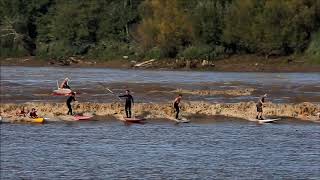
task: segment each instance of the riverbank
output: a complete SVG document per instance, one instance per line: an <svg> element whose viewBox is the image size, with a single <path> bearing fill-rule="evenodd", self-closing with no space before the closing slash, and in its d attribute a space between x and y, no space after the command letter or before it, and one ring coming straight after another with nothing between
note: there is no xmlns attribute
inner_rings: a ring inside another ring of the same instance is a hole
<svg viewBox="0 0 320 180"><path fill-rule="evenodd" d="M211 103L196 101L191 101L183 104L181 108L182 110L182 116L195 121L199 120L201 116L222 116L242 119L251 121L255 120L256 111L255 102L243 102L230 104L218 103ZM320 122L318 114L320 111L320 105L311 103L287 104L278 104L268 103L264 109L265 116L270 117L294 118L309 121ZM49 118L54 121L64 121L65 117L65 112L67 112L67 108L64 103L35 103L15 104L11 104L1 104L1 114L2 118L12 121L18 120L19 118L15 116L16 112L23 107L26 109L37 108L39 116ZM163 119L172 120L175 113L170 102L165 103L137 103L134 107L135 116L143 117L149 120L156 119ZM120 103L92 103L87 102L83 103L78 103L74 104L74 112L82 114L92 114L96 116L112 116L116 118L122 117L123 111L123 105Z"/></svg>
<svg viewBox="0 0 320 180"><path fill-rule="evenodd" d="M223 59L210 62L202 60L190 60L192 61L171 59L159 60L155 60L137 67L139 64L148 61L137 61L128 59L124 59L104 61L97 61L73 57L63 60L40 60L33 57L15 58L9 58L1 59L1 66L10 66L43 67L64 67L87 68L106 68L129 69L135 69L166 70L181 70L204 71L234 72L320 72L320 64L312 63L302 57L295 58L289 57L271 57L267 59L263 57L254 55L242 55L240 56L233 56Z"/></svg>

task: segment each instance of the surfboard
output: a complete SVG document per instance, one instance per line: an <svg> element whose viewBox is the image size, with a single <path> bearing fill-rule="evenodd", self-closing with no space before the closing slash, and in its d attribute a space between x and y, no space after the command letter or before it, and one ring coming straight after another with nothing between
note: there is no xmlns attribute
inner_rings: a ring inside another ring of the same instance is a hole
<svg viewBox="0 0 320 180"><path fill-rule="evenodd" d="M131 118L123 117L124 121L129 122L136 123L141 122L146 120L147 119L134 117Z"/></svg>
<svg viewBox="0 0 320 180"><path fill-rule="evenodd" d="M270 119L256 120L260 123L270 123L280 120L280 118L275 118L274 119Z"/></svg>
<svg viewBox="0 0 320 180"><path fill-rule="evenodd" d="M89 120L94 116L84 116L76 115L72 118L74 118L74 120L79 120L77 121L82 120Z"/></svg>
<svg viewBox="0 0 320 180"><path fill-rule="evenodd" d="M63 96L70 95L72 92L72 90L70 89L59 88L59 89L53 91L53 95L58 95L56 96L62 95Z"/></svg>
<svg viewBox="0 0 320 180"><path fill-rule="evenodd" d="M188 123L191 121L183 117L178 119L173 118L171 119L178 123Z"/></svg>

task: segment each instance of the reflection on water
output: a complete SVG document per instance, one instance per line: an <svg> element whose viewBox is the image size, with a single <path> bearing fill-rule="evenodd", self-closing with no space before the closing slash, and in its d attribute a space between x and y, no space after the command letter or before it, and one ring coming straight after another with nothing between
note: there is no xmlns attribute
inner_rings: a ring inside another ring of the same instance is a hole
<svg viewBox="0 0 320 180"><path fill-rule="evenodd" d="M204 124L193 123L176 125L165 123L148 123L144 125L125 126L119 122L52 123L41 126L6 124L1 124L1 179L115 179L124 178L134 179L138 178L151 179L224 179L228 178L235 179L305 179L310 178L316 179L320 177L320 139L319 124L299 124L291 123L260 125L243 121L221 121L216 123Z"/></svg>

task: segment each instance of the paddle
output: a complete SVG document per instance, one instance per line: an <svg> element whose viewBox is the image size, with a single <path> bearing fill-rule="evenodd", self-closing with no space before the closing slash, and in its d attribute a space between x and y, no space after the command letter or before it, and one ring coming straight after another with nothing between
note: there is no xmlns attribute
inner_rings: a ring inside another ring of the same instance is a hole
<svg viewBox="0 0 320 180"><path fill-rule="evenodd" d="M120 100L123 100L118 96L112 91L108 88L106 88L106 89Z"/></svg>
<svg viewBox="0 0 320 180"><path fill-rule="evenodd" d="M106 89L104 90L106 90L112 94L112 95L116 96L118 100L123 100L112 91L102 83L98 83L104 88Z"/></svg>

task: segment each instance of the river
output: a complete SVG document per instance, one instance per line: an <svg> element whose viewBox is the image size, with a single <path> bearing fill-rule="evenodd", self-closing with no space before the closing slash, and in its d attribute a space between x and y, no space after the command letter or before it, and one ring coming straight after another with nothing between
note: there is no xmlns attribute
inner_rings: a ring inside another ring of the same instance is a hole
<svg viewBox="0 0 320 180"><path fill-rule="evenodd" d="M281 121L273 124L260 124L234 118L221 117L214 120L198 120L185 124L175 124L169 121L159 120L148 121L144 124L125 124L114 119L82 122L51 122L39 125L2 123L1 128L0 160L1 164L0 179L185 179L320 179L320 124L311 122L294 120ZM212 72L117 70L113 69L75 68L1 67L1 103L20 103L33 101L48 102L64 102L65 97L56 97L49 95L56 86L56 79L61 80L65 77L69 77L71 86L80 92L79 99L85 102L107 102L115 100L113 96L104 92L103 86L99 87L101 83L119 93L128 88L133 90L134 95L138 102L151 101L155 102L170 101L177 94L171 91L177 88L193 90L201 90L206 89L221 90L245 88L252 88L257 89L251 95L241 96L211 95L207 96L187 95L184 100L197 100L212 102L225 102L250 101L255 100L263 93L268 92L270 101L282 103L307 101L315 103L320 103L320 73L220 73Z"/></svg>
<svg viewBox="0 0 320 180"><path fill-rule="evenodd" d="M153 122L142 125L136 125L126 126L119 122L106 122L60 123L51 123L39 126L14 124L1 124L1 179L122 179L254 179L320 179L320 126L316 124L294 122L279 124L260 125L244 121L233 121L223 121L212 123L195 123L175 125L169 123Z"/></svg>
<svg viewBox="0 0 320 180"><path fill-rule="evenodd" d="M174 90L224 90L229 89L234 90L252 88L256 90L248 96L237 97L218 94L203 96L195 95L183 97L187 100L197 100L224 103L231 103L243 101L256 101L259 96L266 93L269 95L269 101L279 103L320 102L320 73L238 73L216 72L169 71L124 70L113 69L85 68L29 67L13 67L1 66L1 98L2 102L27 102L34 101L39 102L56 101L58 102L65 101L64 98L52 96L51 92L57 88L56 81L61 82L66 76L71 79L70 84L74 91L79 92L80 100L90 102L109 102L114 100L113 96L104 89L108 87L117 93L123 93L125 89L130 89L138 102L147 102L152 101L156 102L171 101L177 94Z"/></svg>

